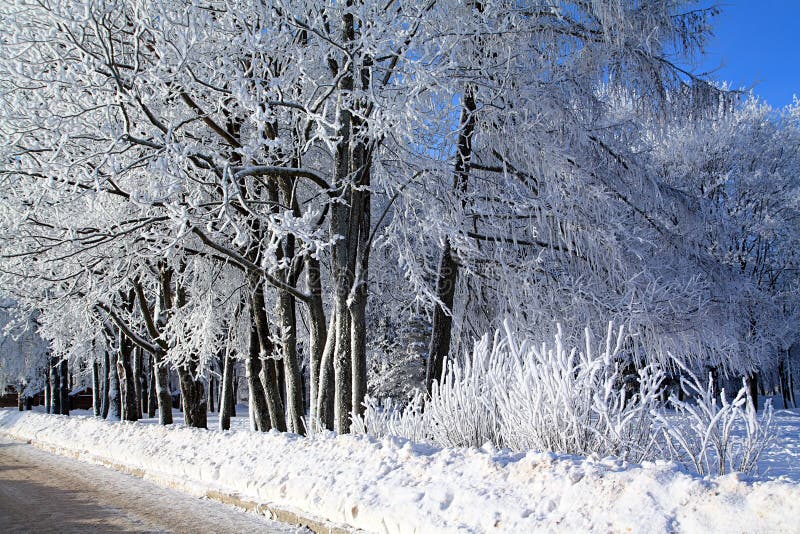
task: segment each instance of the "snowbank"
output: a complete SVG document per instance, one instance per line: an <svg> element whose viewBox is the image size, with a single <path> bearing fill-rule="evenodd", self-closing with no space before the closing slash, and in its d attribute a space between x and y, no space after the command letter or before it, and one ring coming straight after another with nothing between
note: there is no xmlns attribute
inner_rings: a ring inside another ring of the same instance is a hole
<svg viewBox="0 0 800 534"><path fill-rule="evenodd" d="M543 453L512 454L484 449L438 449L391 438L376 440L368 437L321 435L309 438L277 433L225 432L104 421L90 417L66 417L0 409L0 431L92 461L110 463L166 483L192 488L196 494L221 493L252 501L303 511L327 520L377 532L531 532L535 531L732 532L800 532L800 486L786 481L750 482L734 475L708 481L687 474L670 464L627 465L611 460L601 461Z"/></svg>

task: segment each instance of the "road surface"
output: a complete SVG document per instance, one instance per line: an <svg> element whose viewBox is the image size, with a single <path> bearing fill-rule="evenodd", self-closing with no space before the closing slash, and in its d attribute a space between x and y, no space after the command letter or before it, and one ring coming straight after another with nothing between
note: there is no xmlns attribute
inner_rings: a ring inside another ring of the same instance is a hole
<svg viewBox="0 0 800 534"><path fill-rule="evenodd" d="M295 533L307 531L271 521L263 517L216 502L192 497L113 470L45 452L25 443L12 440L0 434L0 533L33 532L39 533L140 532L212 533Z"/></svg>

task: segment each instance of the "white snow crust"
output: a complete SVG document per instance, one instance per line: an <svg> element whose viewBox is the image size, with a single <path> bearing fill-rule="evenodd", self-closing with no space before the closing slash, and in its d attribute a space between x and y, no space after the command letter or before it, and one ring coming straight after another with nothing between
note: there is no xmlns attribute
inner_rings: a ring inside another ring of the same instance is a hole
<svg viewBox="0 0 800 534"><path fill-rule="evenodd" d="M670 463L627 464L611 459L603 460L535 452L514 454L486 447L479 449L440 449L393 438L376 439L365 436L321 434L308 438L288 434L201 430L184 427L109 421L83 416L64 417L6 409L0 411L0 431L90 461L102 461L146 472L145 478L179 483L200 495L215 491L262 503L302 511L312 516L374 532L650 532L800 532L800 484L787 480L758 481L734 474L710 480L692 476Z"/></svg>

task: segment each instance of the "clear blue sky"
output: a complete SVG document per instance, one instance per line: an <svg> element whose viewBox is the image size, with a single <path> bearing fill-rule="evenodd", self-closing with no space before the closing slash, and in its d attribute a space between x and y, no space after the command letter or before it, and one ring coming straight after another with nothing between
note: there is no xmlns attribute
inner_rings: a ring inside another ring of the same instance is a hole
<svg viewBox="0 0 800 534"><path fill-rule="evenodd" d="M781 107L791 103L793 94L800 96L800 0L721 0L717 3L723 11L716 19L714 25L714 37L708 47L706 56L694 67L697 72L721 67L710 76L715 79L729 81L733 87L752 87L755 93L774 107Z"/></svg>

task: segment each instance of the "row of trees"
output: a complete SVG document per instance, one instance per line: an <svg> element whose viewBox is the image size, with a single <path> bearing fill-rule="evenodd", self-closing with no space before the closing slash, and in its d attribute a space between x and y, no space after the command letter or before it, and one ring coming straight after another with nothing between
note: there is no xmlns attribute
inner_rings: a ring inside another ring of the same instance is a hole
<svg viewBox="0 0 800 534"><path fill-rule="evenodd" d="M208 379L216 373L228 400L236 364L244 366L253 429L304 432L317 426L347 432L368 391L370 363L386 359L384 341L404 324L417 324L428 341L425 384L429 388L442 377L444 361L463 352L472 339L510 317L523 330L547 334L559 319L576 331L613 320L629 326L624 365L635 366L673 353L689 364L740 374L780 371L790 380L797 304L798 107L778 113L704 82L678 66L705 43L716 8L699 8L692 2L562 1L549 4L499 1L347 2L219 1L16 1L0 6L0 241L0 285L25 313L34 315L53 356L89 373L103 357L117 363L124 418L135 418L136 354L151 362L160 422L171 423L169 371L177 373L186 423L204 428Z"/></svg>

